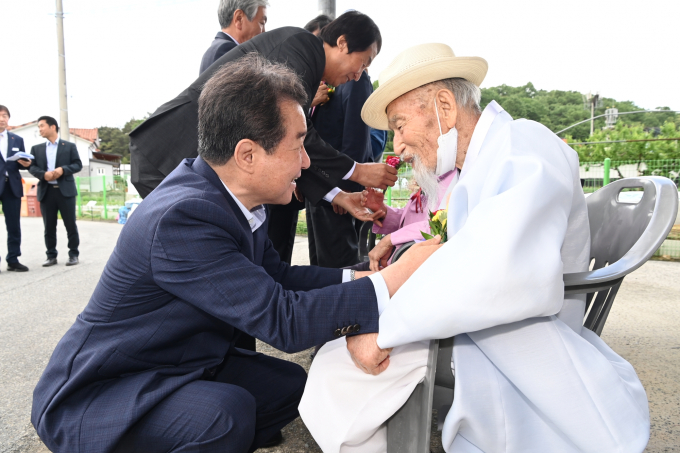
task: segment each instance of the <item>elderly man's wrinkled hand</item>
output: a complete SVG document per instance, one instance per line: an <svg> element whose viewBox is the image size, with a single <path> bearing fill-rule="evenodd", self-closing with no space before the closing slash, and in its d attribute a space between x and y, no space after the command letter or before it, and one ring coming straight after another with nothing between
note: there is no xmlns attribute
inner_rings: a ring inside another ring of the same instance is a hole
<svg viewBox="0 0 680 453"><path fill-rule="evenodd" d="M389 355L393 348L386 349L382 349L378 346L377 341L378 333L370 333L347 337L347 348L351 356L353 361L357 367L366 373L376 376L386 370L390 363Z"/></svg>
<svg viewBox="0 0 680 453"><path fill-rule="evenodd" d="M386 204L385 206L384 201L384 192L379 192L373 188L368 188L362 192L362 205L368 208L374 212L381 210L387 212Z"/></svg>
<svg viewBox="0 0 680 453"><path fill-rule="evenodd" d="M374 248L370 251L368 255L370 263L370 270L377 272L386 267L387 267L387 262L393 249L393 246L391 242L391 235L388 234L379 241Z"/></svg>

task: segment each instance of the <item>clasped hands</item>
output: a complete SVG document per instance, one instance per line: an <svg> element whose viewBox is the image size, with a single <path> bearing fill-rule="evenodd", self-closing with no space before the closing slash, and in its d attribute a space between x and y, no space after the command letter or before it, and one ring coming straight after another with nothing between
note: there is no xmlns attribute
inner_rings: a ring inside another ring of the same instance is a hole
<svg viewBox="0 0 680 453"><path fill-rule="evenodd" d="M436 236L435 238L415 244L395 263L380 272L387 286L391 298L396 292L422 263L441 247L441 236ZM347 348L355 365L367 374L377 375L386 370L389 365L391 348L382 349L377 345L378 332L347 337Z"/></svg>
<svg viewBox="0 0 680 453"><path fill-rule="evenodd" d="M339 214L349 213L359 220L366 221L371 221L382 227L381 219L385 217L388 210L380 198L380 202L367 202L366 198L367 194L373 194L373 196L383 195L370 188L366 190L368 191L352 193L341 192L334 198L332 204L335 212ZM367 187L377 187L384 190L389 186L393 186L398 178L396 169L386 164L357 164L355 170L350 179Z"/></svg>
<svg viewBox="0 0 680 453"><path fill-rule="evenodd" d="M44 177L45 181L51 181L56 180L63 175L63 170L60 166L54 170L45 172Z"/></svg>

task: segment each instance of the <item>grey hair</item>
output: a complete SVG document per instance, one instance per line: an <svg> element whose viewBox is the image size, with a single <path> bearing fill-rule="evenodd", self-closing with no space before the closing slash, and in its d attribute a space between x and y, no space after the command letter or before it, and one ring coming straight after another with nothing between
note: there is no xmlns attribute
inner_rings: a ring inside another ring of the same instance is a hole
<svg viewBox="0 0 680 453"><path fill-rule="evenodd" d="M230 26L233 20L234 13L239 9L243 11L249 21L252 21L257 14L259 7L268 7L270 3L266 0L220 0L218 8L218 17L221 28L226 28Z"/></svg>
<svg viewBox="0 0 680 453"><path fill-rule="evenodd" d="M284 114L281 109L283 101L293 101L302 106L306 105L308 100L306 91L298 76L284 64L270 62L254 52L222 65L208 81L203 88L198 103L198 152L208 163L219 166L224 164L233 156L237 143L244 139L249 139L259 144L269 155L274 152L287 133Z"/></svg>
<svg viewBox="0 0 680 453"><path fill-rule="evenodd" d="M481 114L480 102L481 102L481 89L473 83L463 78L450 78L448 79L443 79L423 86L423 88L430 88L439 89L443 88L452 92L458 106L474 113Z"/></svg>

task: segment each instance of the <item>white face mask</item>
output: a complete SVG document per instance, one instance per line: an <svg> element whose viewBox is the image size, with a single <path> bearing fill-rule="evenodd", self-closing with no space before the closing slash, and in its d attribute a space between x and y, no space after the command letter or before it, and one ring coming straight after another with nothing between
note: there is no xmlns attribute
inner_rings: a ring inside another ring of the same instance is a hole
<svg viewBox="0 0 680 453"><path fill-rule="evenodd" d="M458 134L456 127L451 128L446 134L442 134L442 130L436 102L436 97L434 102L440 133L438 140L437 158L436 175L441 176L450 171L454 170L456 162Z"/></svg>

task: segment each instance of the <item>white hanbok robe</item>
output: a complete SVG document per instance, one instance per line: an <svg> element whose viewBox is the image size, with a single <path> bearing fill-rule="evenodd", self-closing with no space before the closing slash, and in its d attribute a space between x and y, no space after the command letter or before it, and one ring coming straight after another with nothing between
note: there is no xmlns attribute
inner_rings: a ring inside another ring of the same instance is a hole
<svg viewBox="0 0 680 453"><path fill-rule="evenodd" d="M442 438L446 452L519 452L643 452L649 437L649 415L646 394L632 366L611 350L596 334L582 327L586 297L564 295L563 274L588 270L590 241L587 209L579 178L577 154L543 125L527 120L514 120L494 102L485 109L474 132L460 179L452 190L448 207L448 242L420 267L388 303L380 318L378 343L382 348L394 347L389 368L378 376L365 375L351 362L344 337L327 344L319 351L312 365L300 409L301 417L325 453L382 453L386 451L386 421L407 399L425 373L429 340L455 336L452 359L456 381L453 404L445 419Z"/></svg>

